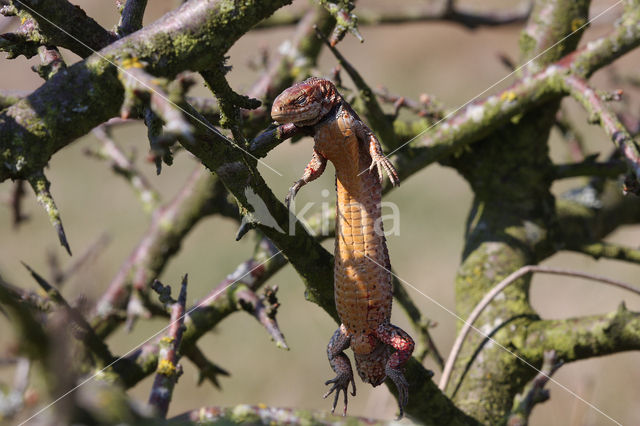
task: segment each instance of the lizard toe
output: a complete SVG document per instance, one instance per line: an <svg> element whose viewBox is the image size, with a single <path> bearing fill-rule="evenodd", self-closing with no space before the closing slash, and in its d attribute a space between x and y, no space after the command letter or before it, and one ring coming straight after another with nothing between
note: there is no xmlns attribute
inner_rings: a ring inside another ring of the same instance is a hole
<svg viewBox="0 0 640 426"><path fill-rule="evenodd" d="M331 412L334 413L339 398L340 392L343 392L344 400L343 416L346 416L347 409L348 403L348 386L351 381L353 387L352 395L355 396L355 383L353 375L343 374L339 374L333 379L328 380L324 383L327 385L333 384L333 386L324 394L323 398L328 398L332 393L336 392L335 393L333 400Z"/></svg>

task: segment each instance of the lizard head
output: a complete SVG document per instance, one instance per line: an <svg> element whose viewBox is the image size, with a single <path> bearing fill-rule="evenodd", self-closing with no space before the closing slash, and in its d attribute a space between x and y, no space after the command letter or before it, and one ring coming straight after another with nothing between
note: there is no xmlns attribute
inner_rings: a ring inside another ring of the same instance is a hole
<svg viewBox="0 0 640 426"><path fill-rule="evenodd" d="M289 88L282 92L275 100L272 107L271 115L274 120L281 124L292 123L302 126L309 126L317 123L339 102L341 98L333 84L328 80L312 77Z"/></svg>

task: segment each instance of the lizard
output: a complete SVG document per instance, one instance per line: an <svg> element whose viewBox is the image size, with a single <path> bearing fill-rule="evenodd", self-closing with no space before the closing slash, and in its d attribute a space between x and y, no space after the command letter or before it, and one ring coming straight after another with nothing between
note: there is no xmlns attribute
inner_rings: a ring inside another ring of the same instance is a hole
<svg viewBox="0 0 640 426"><path fill-rule="evenodd" d="M344 352L349 346L353 350L356 367L362 381L378 387L388 377L393 381L398 391L399 418L403 416L403 411L408 401L408 384L403 372L403 367L411 356L415 344L409 334L390 322L393 293L389 257L381 219L381 201L384 170L395 187L399 184L398 174L391 162L384 156L378 139L340 94L330 80L312 77L283 91L274 101L271 112L272 119L283 125L291 123L309 129L314 139L313 154L301 178L291 187L285 200L287 208L302 186L318 178L325 170L328 160L335 166L337 195L334 270L334 294L337 311L342 323L332 336L327 348L329 362L336 376L324 384L332 386L323 398L335 393L331 412L335 411L341 390L344 395L343 415L346 415L349 382L355 397L355 381L350 361Z"/></svg>

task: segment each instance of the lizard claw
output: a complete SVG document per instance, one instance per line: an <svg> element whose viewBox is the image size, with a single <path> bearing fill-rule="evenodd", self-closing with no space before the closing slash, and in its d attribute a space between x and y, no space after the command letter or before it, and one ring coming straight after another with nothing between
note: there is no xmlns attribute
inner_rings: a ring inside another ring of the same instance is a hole
<svg viewBox="0 0 640 426"><path fill-rule="evenodd" d="M401 370L395 369L388 366L385 369L386 376L393 380L398 392L398 396L399 414L397 420L401 419L404 414L404 408L408 402L408 391L409 385Z"/></svg>
<svg viewBox="0 0 640 426"><path fill-rule="evenodd" d="M331 413L333 414L335 410L340 393L341 390L344 395L344 401L343 416L346 416L348 401L348 386L350 382L352 385L352 390L351 395L354 396L356 395L355 381L353 375L353 374L339 374L333 379L327 380L324 385L334 384L329 390L322 398L326 398L330 395L335 391L335 394L332 406Z"/></svg>
<svg viewBox="0 0 640 426"><path fill-rule="evenodd" d="M299 180L290 188L288 193L286 197L285 198L285 204L288 210L290 210L290 202L294 199L296 195L299 190L305 183L303 180Z"/></svg>
<svg viewBox="0 0 640 426"><path fill-rule="evenodd" d="M383 170L388 175L391 182L393 186L399 186L399 177L395 168L388 158L382 155L372 158L372 162L369 168L370 173L377 166L379 179L382 184L384 177Z"/></svg>

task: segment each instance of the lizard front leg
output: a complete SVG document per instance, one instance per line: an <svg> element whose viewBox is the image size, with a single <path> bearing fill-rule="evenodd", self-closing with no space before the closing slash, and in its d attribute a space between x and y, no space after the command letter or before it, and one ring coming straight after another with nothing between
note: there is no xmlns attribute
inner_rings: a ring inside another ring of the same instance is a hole
<svg viewBox="0 0 640 426"><path fill-rule="evenodd" d="M355 382L351 365L349 358L343 353L350 345L350 338L344 325L342 324L333 335L327 347L327 353L331 367L336 374L335 378L325 382L325 385L334 384L324 396L325 399L335 391L335 395L331 412L335 411L340 392L341 390L344 394L344 403L343 416L346 416L348 400L347 392L349 383L352 383L352 396L356 396Z"/></svg>
<svg viewBox="0 0 640 426"><path fill-rule="evenodd" d="M376 331L376 336L384 343L392 347L397 350L388 358L385 368L386 376L392 379L398 391L399 418L403 417L403 411L408 401L408 383L403 373L403 367L410 358L414 348L414 341L403 329L387 322L380 325Z"/></svg>
<svg viewBox="0 0 640 426"><path fill-rule="evenodd" d="M285 204L289 210L290 203L295 197L300 188L306 184L320 177L326 168L327 160L324 156L314 149L312 158L307 165L301 179L296 182L289 190L288 194L285 199Z"/></svg>
<svg viewBox="0 0 640 426"><path fill-rule="evenodd" d="M399 186L400 180L397 172L395 168L388 158L384 156L380 142L370 129L363 122L356 122L357 124L355 129L357 137L368 147L372 162L369 168L370 172L377 167L380 182L382 183L384 178L383 171L386 172L393 186Z"/></svg>

